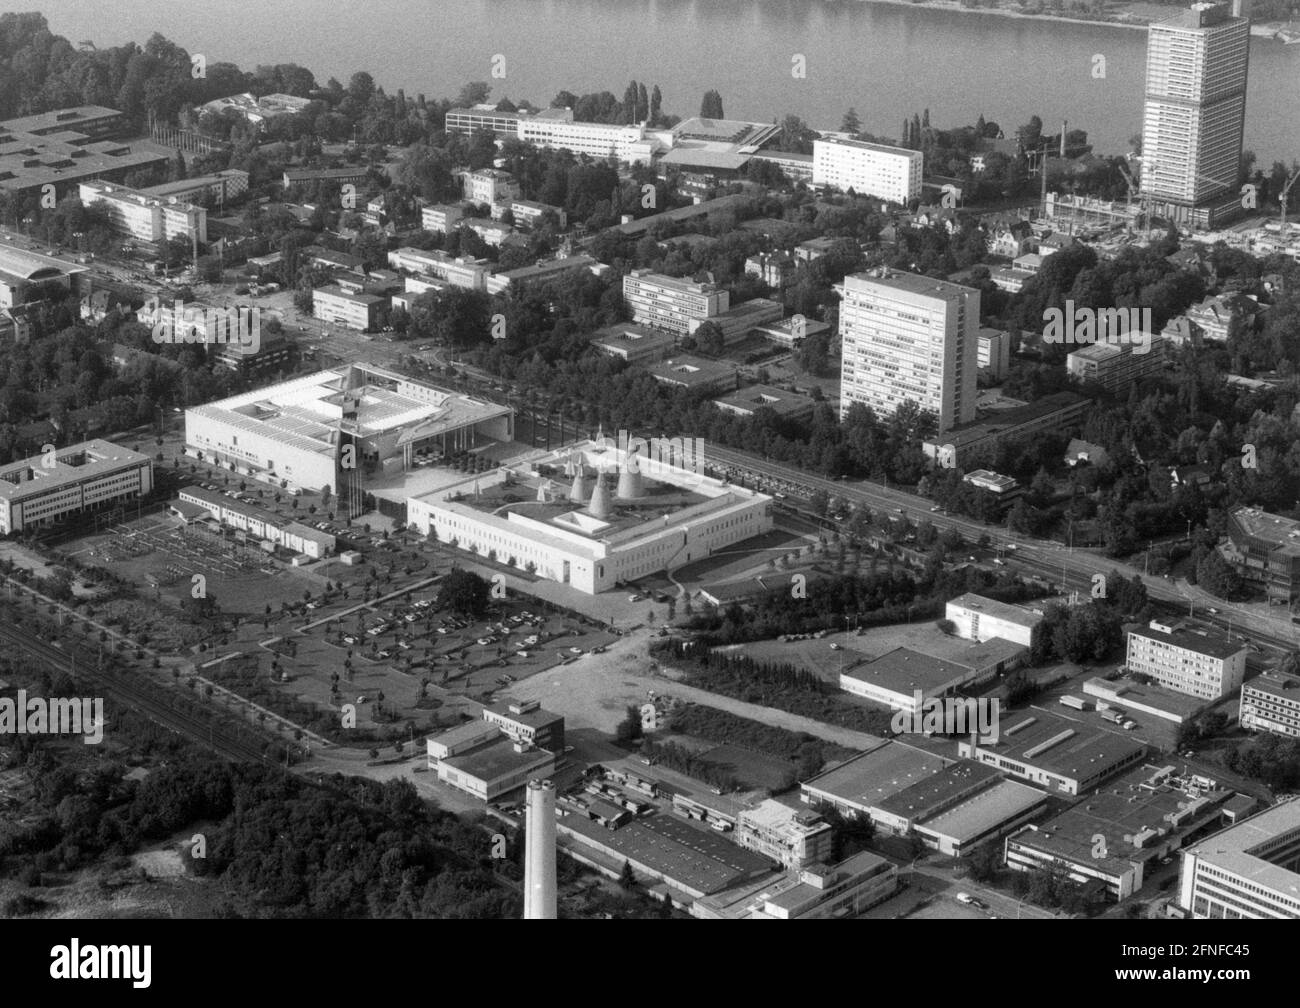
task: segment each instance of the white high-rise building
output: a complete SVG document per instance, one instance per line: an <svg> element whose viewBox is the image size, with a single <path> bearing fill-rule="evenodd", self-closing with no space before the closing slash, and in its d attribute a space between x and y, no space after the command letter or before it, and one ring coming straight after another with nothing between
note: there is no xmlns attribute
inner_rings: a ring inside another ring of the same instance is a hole
<svg viewBox="0 0 1300 1008"><path fill-rule="evenodd" d="M882 198L902 205L921 195L923 155L918 151L847 139L826 138L814 141L812 179L814 186L829 186L845 191L853 189L857 194Z"/></svg>
<svg viewBox="0 0 1300 1008"><path fill-rule="evenodd" d="M1155 213L1195 227L1210 227L1241 209L1238 175L1243 143L1251 23L1244 0L1227 3L1197 3L1173 17L1149 26L1143 132L1141 187Z"/></svg>
<svg viewBox="0 0 1300 1008"><path fill-rule="evenodd" d="M924 276L882 269L848 276L836 289L841 294L840 331L842 345L841 420L854 402L870 406L880 418L890 417L904 402L914 402L937 417L940 433L975 418L977 359L976 339L980 320L980 295L977 290Z"/></svg>

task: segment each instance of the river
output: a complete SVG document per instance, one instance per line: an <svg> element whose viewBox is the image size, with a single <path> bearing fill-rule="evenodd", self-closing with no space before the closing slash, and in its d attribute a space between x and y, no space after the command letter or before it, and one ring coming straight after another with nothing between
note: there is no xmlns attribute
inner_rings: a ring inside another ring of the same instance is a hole
<svg viewBox="0 0 1300 1008"><path fill-rule="evenodd" d="M769 121L792 111L818 128L837 128L846 109L854 106L866 132L897 138L903 118L928 107L937 128L971 123L981 114L1010 131L1037 113L1052 132L1063 118L1087 131L1098 152L1120 152L1140 129L1146 33L1132 28L989 15L916 6L837 0L393 0L367 4L296 0L227 0L203 4L182 0L117 0L109 12L80 0L42 0L40 6L58 34L103 45L145 41L155 30L210 61L231 61L248 70L262 63L295 62L310 68L321 82L365 68L385 89L452 97L467 80L492 80L495 95L546 103L559 91L611 90L620 99L629 79L661 84L665 112L695 114L704 90L719 89L727 117ZM1264 164L1300 157L1300 47L1253 37L1245 141ZM504 79L492 79L493 58L504 56ZM806 76L792 74L796 54L806 60ZM1105 57L1104 79L1092 76L1097 56Z"/></svg>

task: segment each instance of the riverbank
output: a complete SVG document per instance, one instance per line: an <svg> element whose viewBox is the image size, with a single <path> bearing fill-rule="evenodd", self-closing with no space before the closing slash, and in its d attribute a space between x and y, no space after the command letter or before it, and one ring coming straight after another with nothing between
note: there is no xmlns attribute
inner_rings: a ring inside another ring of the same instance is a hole
<svg viewBox="0 0 1300 1008"><path fill-rule="evenodd" d="M1122 5L1116 19L1103 20L1087 17L1075 17L1058 13L1036 13L1000 6L968 6L957 0L858 0L858 2L887 4L908 7L972 14L982 14L1041 22L1055 22L1111 28L1147 29L1158 17L1144 17L1131 13L1132 6L1150 6L1146 5ZM1179 8L1169 8L1167 16L1173 16Z"/></svg>

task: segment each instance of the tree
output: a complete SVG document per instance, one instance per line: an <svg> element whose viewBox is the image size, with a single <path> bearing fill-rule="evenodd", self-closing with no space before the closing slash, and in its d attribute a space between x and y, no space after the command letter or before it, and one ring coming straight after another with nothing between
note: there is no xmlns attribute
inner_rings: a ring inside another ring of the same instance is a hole
<svg viewBox="0 0 1300 1008"><path fill-rule="evenodd" d="M705 118L720 119L724 118L722 99L720 93L716 90L711 89L704 94L700 109L700 116Z"/></svg>
<svg viewBox="0 0 1300 1008"><path fill-rule="evenodd" d="M633 889L637 884L637 879L629 861L625 860L620 874L619 885L626 889Z"/></svg>
<svg viewBox="0 0 1300 1008"><path fill-rule="evenodd" d="M840 128L840 132L856 134L860 133L862 128L860 120L854 107L850 107L844 115Z"/></svg>
<svg viewBox="0 0 1300 1008"><path fill-rule="evenodd" d="M456 569L445 575L438 597L438 605L459 613L477 616L482 614L488 606L490 586L488 581L474 572L462 569Z"/></svg>

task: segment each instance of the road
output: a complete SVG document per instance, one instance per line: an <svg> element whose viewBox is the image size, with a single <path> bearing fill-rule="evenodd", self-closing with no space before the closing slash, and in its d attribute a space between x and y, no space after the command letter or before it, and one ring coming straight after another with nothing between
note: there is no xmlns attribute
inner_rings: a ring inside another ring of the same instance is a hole
<svg viewBox="0 0 1300 1008"><path fill-rule="evenodd" d="M1293 649L1300 641L1300 630L1285 616L1267 616L1215 598L1186 583L1143 574L1141 570L1092 551L1040 540L958 515L932 511L933 502L913 493L864 481L833 481L738 451L708 444L706 448L706 466L739 482L747 473L759 477L746 480L761 490L787 493L804 498L818 490L874 512L901 513L911 521L926 517L938 530L955 529L972 542L987 534L991 544L1003 553L1008 568L1052 580L1066 589L1091 593L1099 575L1105 577L1115 570L1124 578L1141 577L1151 599L1177 610L1202 604L1198 617L1219 627L1258 643ZM1219 609L1217 614L1208 613L1209 608Z"/></svg>

